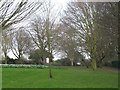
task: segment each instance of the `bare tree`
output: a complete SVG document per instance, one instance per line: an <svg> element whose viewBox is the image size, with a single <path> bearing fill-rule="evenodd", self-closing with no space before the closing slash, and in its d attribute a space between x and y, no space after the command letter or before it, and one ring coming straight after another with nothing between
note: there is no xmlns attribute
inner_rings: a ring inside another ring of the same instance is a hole
<svg viewBox="0 0 120 90"><path fill-rule="evenodd" d="M10 47L11 45L11 50L13 54L18 58L16 59L21 59L22 55L29 52L31 50L32 46L31 39L29 35L22 26L20 29L19 27L19 30L14 33L15 34L11 36L14 38L11 39L11 43Z"/></svg>
<svg viewBox="0 0 120 90"><path fill-rule="evenodd" d="M57 51L63 51L67 54L67 58L69 58L71 62L72 67L73 66L74 58L75 58L75 54L77 51L78 41L76 37L77 35L76 36L77 32L68 26L64 24L60 24L58 28L56 29L58 29L57 32L58 30L57 35L56 41L57 43L57 47L55 47L59 50Z"/></svg>
<svg viewBox="0 0 120 90"><path fill-rule="evenodd" d="M27 17L29 16L39 8L42 4L42 2L35 2L28 0L19 0L21 1L14 0L8 1L10 0L0 0L0 36L2 36L2 32L4 30L5 30L14 24L16 24L23 20ZM0 46L0 51L2 54L2 37L0 38L0 42L1 48Z"/></svg>
<svg viewBox="0 0 120 90"><path fill-rule="evenodd" d="M28 31L37 47L44 53L42 53L44 60L46 57L44 56L46 56L44 52L48 51L49 55L48 54L49 60L49 72L50 78L52 78L51 65L52 58L51 53L52 55L54 47L53 40L53 32L55 29L57 17L58 13L59 15L59 10L55 12L54 10L54 6L53 8L52 5L50 1L50 0L47 1L49 2L45 2L42 8L41 8L39 16L38 16L33 20L32 21L30 25L31 27L30 31Z"/></svg>
<svg viewBox="0 0 120 90"><path fill-rule="evenodd" d="M42 17L36 16L37 17L33 20L32 21L30 24L31 28L30 26L30 30L28 30L29 33L33 41L37 48L38 47L42 53L42 55L44 63L46 63L46 55L45 54L46 50L45 50L47 46L46 32L45 26L45 22L42 21L41 18Z"/></svg>
<svg viewBox="0 0 120 90"><path fill-rule="evenodd" d="M78 31L80 41L81 39L83 43L78 46L82 46L81 45L83 46L84 45L89 53L88 53L90 57L91 63L94 70L96 70L96 62L95 58L96 46L96 25L94 17L95 17L95 11L93 3L85 3L73 2L69 4L68 5L68 9L69 10L65 11L65 16L62 20L63 23L69 26L73 29ZM86 46L87 44L87 48Z"/></svg>
<svg viewBox="0 0 120 90"><path fill-rule="evenodd" d="M115 57L117 60L118 54L118 39L117 39L119 35L118 34L118 3L116 2L104 2L102 3L95 3L95 7L96 11L95 19L97 26L97 44L96 48L97 52L96 54L97 62L97 66L100 67L104 62L112 60L115 60Z"/></svg>
<svg viewBox="0 0 120 90"><path fill-rule="evenodd" d="M112 58L114 57L112 56L117 56L118 44L117 45L118 32L118 28L117 30L118 25L117 20L118 22L118 15L117 11L118 11L117 5L118 7L117 3L86 3L74 2L70 2L72 3L68 4L68 8L65 12L65 14L62 20L63 24L64 24L70 27L76 31L78 31L80 42L79 47L83 47L83 49L90 57L91 64L93 68L93 70L96 70L96 66L101 64L104 58L106 57L107 59L111 57Z"/></svg>
<svg viewBox="0 0 120 90"><path fill-rule="evenodd" d="M7 53L9 52L10 46L10 33L7 32L9 31L2 31L2 50L4 54L5 58L5 62L7 65Z"/></svg>

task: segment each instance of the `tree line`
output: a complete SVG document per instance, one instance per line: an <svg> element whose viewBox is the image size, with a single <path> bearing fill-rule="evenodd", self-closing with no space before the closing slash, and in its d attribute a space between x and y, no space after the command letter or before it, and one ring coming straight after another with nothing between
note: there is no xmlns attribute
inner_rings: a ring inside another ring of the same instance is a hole
<svg viewBox="0 0 120 90"><path fill-rule="evenodd" d="M72 66L74 65L74 61L77 60L81 61L87 66L86 60L85 57L87 57L87 59L91 65L94 71L98 67L102 66L103 62L108 61L110 59L118 56L118 40L117 42L118 36L118 3L116 2L104 2L100 3L96 2L97 3L89 2L69 2L67 5L67 10L66 8L62 14L61 14L60 10L54 11L53 5L50 1L46 2L32 3L28 1L30 0L22 0L16 4L15 5L14 1L11 2L7 2L7 0L2 0L4 1L0 1L0 12L2 13L0 17L1 18L0 22L1 24L2 44L1 42L3 53L4 53L6 64L7 62L7 55L10 50L18 60L22 58L23 55L28 54L28 55L30 59L34 59L38 61L40 59L42 64L46 64L46 58L49 58L49 72L50 78L52 78L51 67L51 62L55 53L63 52L63 56L67 57L70 61ZM26 20L28 20L28 25L24 27L24 26L17 28L15 28L12 26ZM30 18L33 14L34 17ZM13 5L17 7L12 7ZM60 15L61 17L58 16Z"/></svg>

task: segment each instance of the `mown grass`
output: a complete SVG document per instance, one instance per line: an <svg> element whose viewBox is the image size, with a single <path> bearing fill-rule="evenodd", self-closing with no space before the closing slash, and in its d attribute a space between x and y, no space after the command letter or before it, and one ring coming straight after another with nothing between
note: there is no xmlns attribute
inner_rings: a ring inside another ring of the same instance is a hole
<svg viewBox="0 0 120 90"><path fill-rule="evenodd" d="M31 68L3 68L2 71L2 81L3 79L2 86L4 88L118 88L118 74L117 70L112 70L108 68L97 69L96 71L91 70L93 69L87 68L89 69L82 67L61 67L57 68L52 68L53 79L50 79L49 76L49 69L45 69Z"/></svg>

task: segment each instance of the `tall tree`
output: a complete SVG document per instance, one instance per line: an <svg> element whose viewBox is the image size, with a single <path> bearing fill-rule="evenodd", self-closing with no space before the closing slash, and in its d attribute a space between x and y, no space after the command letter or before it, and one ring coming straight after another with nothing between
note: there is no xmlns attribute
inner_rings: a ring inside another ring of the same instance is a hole
<svg viewBox="0 0 120 90"><path fill-rule="evenodd" d="M0 47L1 45L0 50L1 54L2 52L2 31L5 30L14 24L16 24L23 20L27 17L29 16L39 8L42 4L42 2L33 2L29 0L19 0L21 1L14 0L8 1L10 0L0 0L0 38L1 36L0 41Z"/></svg>
<svg viewBox="0 0 120 90"><path fill-rule="evenodd" d="M67 25L71 27L74 31L75 29L79 35L79 39L82 40L82 44L81 42L79 46L84 45L84 49L86 46L86 50L87 50L90 57L92 68L93 66L93 70L96 70L96 60L95 56L96 48L96 30L95 15L95 11L93 3L85 3L73 2L69 4L68 3L68 8L65 12L65 17L64 17L62 22Z"/></svg>
<svg viewBox="0 0 120 90"><path fill-rule="evenodd" d="M11 45L11 50L14 55L15 55L17 59L21 59L22 55L26 53L29 53L31 49L32 45L30 36L29 35L22 26L20 29L19 27L19 30L15 32L13 36L12 35L13 38L11 39L11 43L10 47Z"/></svg>
<svg viewBox="0 0 120 90"><path fill-rule="evenodd" d="M115 55L117 56L118 44L117 45L118 31L118 12L118 7L117 3L85 3L73 2L68 5L68 9L65 11L65 15L62 22L65 24L78 31L80 39L82 40L82 43L80 43L80 46L84 47L84 50L89 54L92 64L94 71L96 68L96 62L99 67L100 62L101 64L103 60L105 58L109 59L108 58L111 56L112 58L114 54Z"/></svg>
<svg viewBox="0 0 120 90"><path fill-rule="evenodd" d="M47 8L46 12L45 23L46 35L47 41L47 45L49 56L49 72L50 78L54 77L52 75L51 68L51 64L52 58L50 54L51 53L52 55L53 50L53 46L52 42L53 44L52 39L52 33L55 28L55 24L57 19L57 14L58 16L60 11L59 10L55 12L53 11L54 9L52 6L52 4L50 0L49 0L47 4Z"/></svg>
<svg viewBox="0 0 120 90"><path fill-rule="evenodd" d="M2 31L2 50L4 54L5 58L5 62L7 65L7 53L9 52L10 46L10 33L7 32L9 31Z"/></svg>
<svg viewBox="0 0 120 90"><path fill-rule="evenodd" d="M95 3L96 11L95 20L97 24L97 53L96 53L97 55L95 56L98 56L99 60L96 61L101 62L102 62L104 58L105 59L106 58L107 60L111 60L109 59L119 56L117 55L118 49L118 39L117 41L118 37L118 3L116 2L108 2L104 3ZM98 65L99 67L99 62Z"/></svg>
<svg viewBox="0 0 120 90"><path fill-rule="evenodd" d="M38 14L40 15L36 17L30 25L32 25L29 27L31 27L30 31L28 31L30 34L34 42L39 49L43 52L42 54L45 60L46 58L44 52L48 51L49 55L49 72L50 78L52 78L51 65L52 58L50 54L51 53L52 55L53 51L53 39L52 41L53 37L53 31L55 28L56 23L55 25L57 18L58 13L59 15L59 10L55 12L54 11L54 7L52 7L52 4L50 0L49 0L45 2L41 10L40 9L41 14Z"/></svg>
<svg viewBox="0 0 120 90"><path fill-rule="evenodd" d="M74 30L68 26L64 24L60 24L57 29L58 29L57 32L57 39L56 37L57 47L56 46L57 49L55 50L60 51L64 51L66 53L67 57L71 62L72 67L73 66L74 58L75 58L75 54L77 51L77 43L78 45L76 35L77 34L75 30Z"/></svg>
<svg viewBox="0 0 120 90"><path fill-rule="evenodd" d="M41 52L43 59L44 63L46 63L46 59L45 54L46 50L45 50L47 46L46 32L45 26L45 22L42 21L41 17L37 16L36 17L33 21L32 19L32 22L29 24L31 25L30 30L28 30L29 33L32 38L33 41L37 48L38 47L40 51L41 49L42 54Z"/></svg>

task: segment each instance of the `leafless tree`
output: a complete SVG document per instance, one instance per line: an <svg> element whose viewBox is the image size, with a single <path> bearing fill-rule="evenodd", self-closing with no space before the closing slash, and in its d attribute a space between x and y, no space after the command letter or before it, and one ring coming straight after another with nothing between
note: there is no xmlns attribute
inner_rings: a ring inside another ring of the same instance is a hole
<svg viewBox="0 0 120 90"><path fill-rule="evenodd" d="M43 59L45 64L46 62L46 58L45 51L47 50L45 50L47 46L47 40L46 35L45 22L42 21L41 18L42 17L36 16L37 17L33 20L32 21L30 24L31 28L30 26L30 30L28 30L29 33L32 38L33 41L37 48L38 47L42 53Z"/></svg>
<svg viewBox="0 0 120 90"><path fill-rule="evenodd" d="M42 53L43 55L44 60L46 57L44 57L45 55L45 53L43 52L48 51L49 55L49 72L50 78L52 78L51 67L51 63L52 59L51 61L52 58L50 54L54 53L53 52L54 46L54 42L53 37L54 37L53 33L54 35L53 31L55 30L56 25L57 15L59 14L59 10L55 12L54 10L54 6L53 8L52 5L50 1L50 0L47 1L49 2L45 2L42 8L41 8L39 16L37 15L36 15L37 17L33 20L32 21L30 25L31 29L28 31L37 47L44 53Z"/></svg>
<svg viewBox="0 0 120 90"><path fill-rule="evenodd" d="M86 48L89 53L90 59L92 63L93 68L95 71L96 67L95 53L96 51L96 28L95 17L94 19L95 15L95 11L93 3L88 3L70 2L72 3L68 4L68 10L65 11L65 16L62 20L62 22L70 27L72 28L70 29L76 30L79 35L79 39L82 40L83 43L79 43L81 44L78 46L82 46L81 45L86 47L87 45L87 48Z"/></svg>
<svg viewBox="0 0 120 90"><path fill-rule="evenodd" d="M25 30L25 28L21 27L22 28L18 28L20 29L13 33L15 34L10 37L12 37L11 42L11 46L10 44L11 48L10 46L12 52L16 57L17 59L21 59L22 55L29 52L31 50L32 46L32 44L31 39L29 35Z"/></svg>
<svg viewBox="0 0 120 90"><path fill-rule="evenodd" d="M23 20L27 17L29 16L39 8L41 7L39 6L41 6L43 2L36 2L28 0L19 0L21 1L13 0L9 1L11 0L0 0L0 51L2 54L2 47L1 49L2 45L2 31L5 30L14 24L16 24Z"/></svg>
<svg viewBox="0 0 120 90"><path fill-rule="evenodd" d="M118 22L117 12L118 10L117 5L118 7L117 3L94 3L86 2L88 3L80 2L72 2L68 4L68 7L66 11L65 9L65 14L62 20L61 20L63 24L64 24L70 27L75 31L78 31L78 36L76 37L79 37L80 41L79 47L83 47L84 52L86 52L90 57L91 64L93 68L93 70L96 70L96 66L100 64L106 56L106 58L108 58L116 55L118 49L116 48L118 47L117 44L118 31L117 29L118 25L117 20Z"/></svg>
<svg viewBox="0 0 120 90"><path fill-rule="evenodd" d="M69 58L71 62L71 64L73 67L73 63L75 56L74 58L76 51L77 53L78 40L76 36L77 36L77 32L74 31L76 30L74 30L68 26L64 24L60 24L57 29L59 29L57 31L57 35L56 40L57 44L56 47L58 51L64 51L66 54L68 59Z"/></svg>
<svg viewBox="0 0 120 90"><path fill-rule="evenodd" d="M5 58L5 62L7 65L7 53L9 52L10 48L10 35L9 31L2 31L2 50L4 54Z"/></svg>

